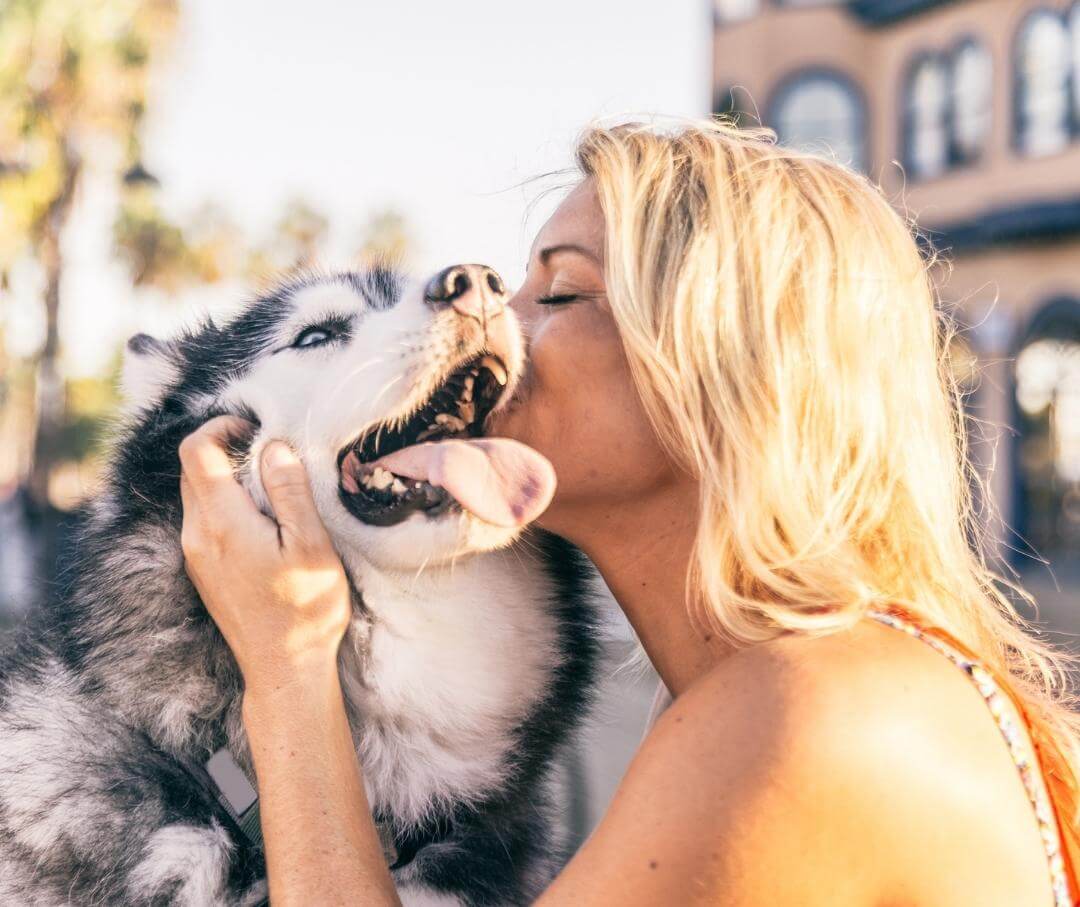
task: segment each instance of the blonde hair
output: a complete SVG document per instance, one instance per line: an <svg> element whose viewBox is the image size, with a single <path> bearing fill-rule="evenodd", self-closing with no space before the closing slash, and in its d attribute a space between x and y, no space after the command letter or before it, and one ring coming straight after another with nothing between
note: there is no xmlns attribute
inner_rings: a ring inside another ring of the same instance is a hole
<svg viewBox="0 0 1080 907"><path fill-rule="evenodd" d="M1069 661L1035 634L1015 610L1008 594L1025 595L992 572L984 555L986 529L974 515L962 409L947 353L949 331L937 306L927 268L907 224L869 180L831 161L776 147L769 133L706 120L659 128L638 123L588 129L577 147L578 168L595 184L606 225L605 266L608 294L641 399L662 441L681 465L700 479L700 517L687 594L717 629L738 646L766 640L786 630L826 634L852 625L871 607L900 606L926 623L948 632L1009 681L1041 737L1055 745L1062 768L1073 780L1080 755L1080 721L1069 700Z"/></svg>

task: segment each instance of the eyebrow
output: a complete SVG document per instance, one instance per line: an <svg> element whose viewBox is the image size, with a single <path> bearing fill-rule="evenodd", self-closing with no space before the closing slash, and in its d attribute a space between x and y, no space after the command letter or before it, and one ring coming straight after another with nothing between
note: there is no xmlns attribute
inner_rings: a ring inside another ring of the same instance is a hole
<svg viewBox="0 0 1080 907"><path fill-rule="evenodd" d="M600 263L598 258L594 252L580 245L567 243L568 244L559 244L546 247L539 252L538 258L541 263L546 266L550 258L556 254L574 252L587 258L599 265Z"/></svg>

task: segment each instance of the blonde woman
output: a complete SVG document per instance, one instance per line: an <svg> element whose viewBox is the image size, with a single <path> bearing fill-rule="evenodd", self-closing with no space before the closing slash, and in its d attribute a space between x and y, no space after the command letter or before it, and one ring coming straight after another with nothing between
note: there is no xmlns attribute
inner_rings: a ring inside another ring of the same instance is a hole
<svg viewBox="0 0 1080 907"><path fill-rule="evenodd" d="M1077 718L1065 702L1065 662L1024 628L972 546L963 435L942 353L943 333L921 257L903 221L868 181L831 163L776 148L764 136L705 121L664 129L630 125L589 130L576 150L581 179L536 238L525 282L512 303L527 325L532 349L524 387L493 429L547 455L559 476L556 496L540 523L578 544L598 566L675 700L646 738L601 825L543 897L544 905L1041 905L1076 903L1068 853L1077 844ZM260 785L273 905L398 904L369 815L333 666L349 611L339 566L305 494L302 467L280 444L262 463L269 484L295 489L293 521L307 541L296 550L266 552L251 544L242 515L222 513L203 474L220 444L221 428L210 426L188 447L185 462L188 567L246 674L245 714ZM302 607L281 589L300 586L312 578Z"/></svg>

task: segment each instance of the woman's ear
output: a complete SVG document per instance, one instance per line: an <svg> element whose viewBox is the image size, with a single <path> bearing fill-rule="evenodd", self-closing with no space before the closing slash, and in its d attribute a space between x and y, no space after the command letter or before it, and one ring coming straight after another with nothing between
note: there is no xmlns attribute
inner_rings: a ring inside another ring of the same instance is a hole
<svg viewBox="0 0 1080 907"><path fill-rule="evenodd" d="M160 401L167 389L179 380L180 373L178 352L174 343L160 340L144 333L140 333L131 337L126 344L120 383L125 409L129 412L143 411L151 408Z"/></svg>

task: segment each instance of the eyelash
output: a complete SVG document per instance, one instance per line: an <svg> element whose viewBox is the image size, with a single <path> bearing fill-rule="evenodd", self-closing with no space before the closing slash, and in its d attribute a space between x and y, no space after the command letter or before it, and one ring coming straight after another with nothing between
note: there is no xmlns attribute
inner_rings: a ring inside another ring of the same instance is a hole
<svg viewBox="0 0 1080 907"><path fill-rule="evenodd" d="M300 350L312 349L324 346L339 340L346 336L348 331L347 325L336 320L307 326L296 335L289 348ZM304 343L305 339L316 333L326 334L325 337L310 343Z"/></svg>
<svg viewBox="0 0 1080 907"><path fill-rule="evenodd" d="M536 299L536 303L540 305L556 306L563 305L576 301L580 298L580 294L559 294L540 297Z"/></svg>
<svg viewBox="0 0 1080 907"><path fill-rule="evenodd" d="M330 330L321 326L311 326L301 331L296 337L291 345L294 349L308 349L324 345L330 342L334 339L334 333ZM315 334L326 334L325 338L307 344L304 340Z"/></svg>

